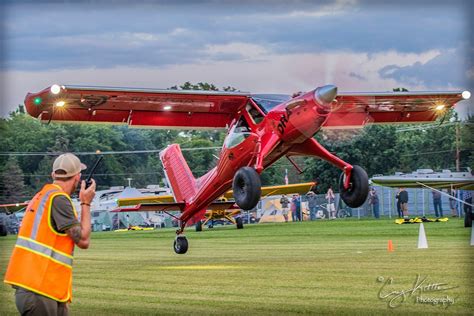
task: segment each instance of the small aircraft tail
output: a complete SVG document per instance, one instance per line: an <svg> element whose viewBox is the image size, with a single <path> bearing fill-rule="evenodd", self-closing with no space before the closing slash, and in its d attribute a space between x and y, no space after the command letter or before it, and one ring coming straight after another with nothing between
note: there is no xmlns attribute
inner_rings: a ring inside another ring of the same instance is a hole
<svg viewBox="0 0 474 316"><path fill-rule="evenodd" d="M160 152L160 156L164 169L165 174L174 196L176 202L184 202L188 201L195 195L197 190L196 185L196 181L184 157L178 144L172 144L162 151Z"/></svg>

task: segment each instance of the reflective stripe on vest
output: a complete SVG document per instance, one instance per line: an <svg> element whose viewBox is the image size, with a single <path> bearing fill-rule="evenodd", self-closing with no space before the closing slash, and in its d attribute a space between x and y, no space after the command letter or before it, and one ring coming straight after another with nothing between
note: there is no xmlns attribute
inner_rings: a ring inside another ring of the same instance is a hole
<svg viewBox="0 0 474 316"><path fill-rule="evenodd" d="M35 217L31 234L31 239L36 239L37 237L38 232L38 228L41 222L43 213L45 209L45 204L48 200L50 196L54 193L58 192L60 190L49 190L44 196L41 201L37 210L36 211Z"/></svg>
<svg viewBox="0 0 474 316"><path fill-rule="evenodd" d="M16 246L43 256L48 258L58 263L66 266L72 269L73 257L71 256L60 252L50 247L40 243L31 239L20 236L18 236Z"/></svg>

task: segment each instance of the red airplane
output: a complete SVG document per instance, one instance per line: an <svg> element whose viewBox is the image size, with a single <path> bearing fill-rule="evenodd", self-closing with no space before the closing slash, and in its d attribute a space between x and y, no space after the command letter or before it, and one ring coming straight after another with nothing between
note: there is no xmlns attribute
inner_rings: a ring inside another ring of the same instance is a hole
<svg viewBox="0 0 474 316"><path fill-rule="evenodd" d="M326 85L293 97L285 95L256 95L238 92L167 90L53 85L38 93L30 93L26 96L25 104L29 114L43 121L82 122L94 123L105 122L128 125L132 127L151 127L189 129L212 129L227 128L228 132L216 167L198 179L194 177L183 156L178 144L170 145L159 154L176 202L168 203L139 205L134 211L181 210L180 224L174 244L175 253L183 254L188 250L188 242L183 233L188 222L202 218L206 209L229 208L233 202L213 202L232 187L236 204L242 209L249 210L255 207L259 201L261 189L260 173L284 155L297 167L291 156L311 156L323 159L342 170L340 185L341 198L349 207L357 207L363 204L368 195L368 176L362 167L347 163L325 149L312 137L323 128L337 128L360 127L368 123L407 123L432 121L459 101L471 97L468 91L460 92L338 93L335 85Z"/></svg>

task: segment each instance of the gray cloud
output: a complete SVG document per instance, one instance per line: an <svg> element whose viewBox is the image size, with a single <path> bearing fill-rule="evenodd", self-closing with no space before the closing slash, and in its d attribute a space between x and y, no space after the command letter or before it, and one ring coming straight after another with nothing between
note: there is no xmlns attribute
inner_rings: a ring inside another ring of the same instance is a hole
<svg viewBox="0 0 474 316"><path fill-rule="evenodd" d="M414 86L425 86L429 88L451 87L462 88L467 86L469 70L473 65L464 59L465 54L463 49L456 50L446 51L437 56L425 63L416 62L412 65L402 67L395 65L388 65L380 69L379 73L382 78L391 78L396 80L401 83Z"/></svg>
<svg viewBox="0 0 474 316"><path fill-rule="evenodd" d="M366 81L368 79L365 76L358 74L354 72L350 72L349 75L349 77L352 77L357 79Z"/></svg>
<svg viewBox="0 0 474 316"><path fill-rule="evenodd" d="M198 62L203 59L220 60L238 59L242 52L209 55L204 53L207 45L223 45L235 42L253 43L267 47L269 51L280 54L295 53L314 53L339 50L374 53L390 50L405 52L420 52L435 48L446 49L458 46L465 37L467 23L462 12L462 6L447 6L443 5L390 7L366 3L358 4L353 1L330 1L314 4L309 1L248 3L244 5L234 2L222 5L211 1L169 5L161 3L140 2L134 5L122 5L110 6L101 1L84 3L51 3L40 5L32 3L9 4L3 6L5 16L4 33L0 40L5 53L3 69L18 70L37 70L92 67L107 68L126 65L159 66ZM173 33L177 30L186 30L181 33Z"/></svg>

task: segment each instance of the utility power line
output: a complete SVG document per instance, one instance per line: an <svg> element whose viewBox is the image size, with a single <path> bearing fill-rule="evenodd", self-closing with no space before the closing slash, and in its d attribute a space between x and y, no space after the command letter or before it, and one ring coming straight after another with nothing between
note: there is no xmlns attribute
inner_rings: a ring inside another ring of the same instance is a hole
<svg viewBox="0 0 474 316"><path fill-rule="evenodd" d="M401 157L410 156L425 155L429 154L446 153L451 153L457 151L454 149L452 150L445 150L439 151L423 152L419 152L411 154L408 154L400 155ZM468 151L466 150L460 150L463 151Z"/></svg>
<svg viewBox="0 0 474 316"><path fill-rule="evenodd" d="M466 122L447 122L449 123L445 123L439 124L440 123L433 124L429 124L412 126L399 128L396 129L395 132L399 132L414 131L431 129L436 128L452 126L457 124L465 126L466 125L473 125L474 123Z"/></svg>
<svg viewBox="0 0 474 316"><path fill-rule="evenodd" d="M128 154L135 154L154 153L158 153L164 149L163 147L162 149L146 150L137 150L131 151L133 150L123 151L110 151L88 152L72 152L73 154L78 155L105 155ZM62 154L66 152L0 152L0 156L57 156ZM209 150L213 150L220 149L223 147L197 147L193 148L181 148L182 151L188 151Z"/></svg>

